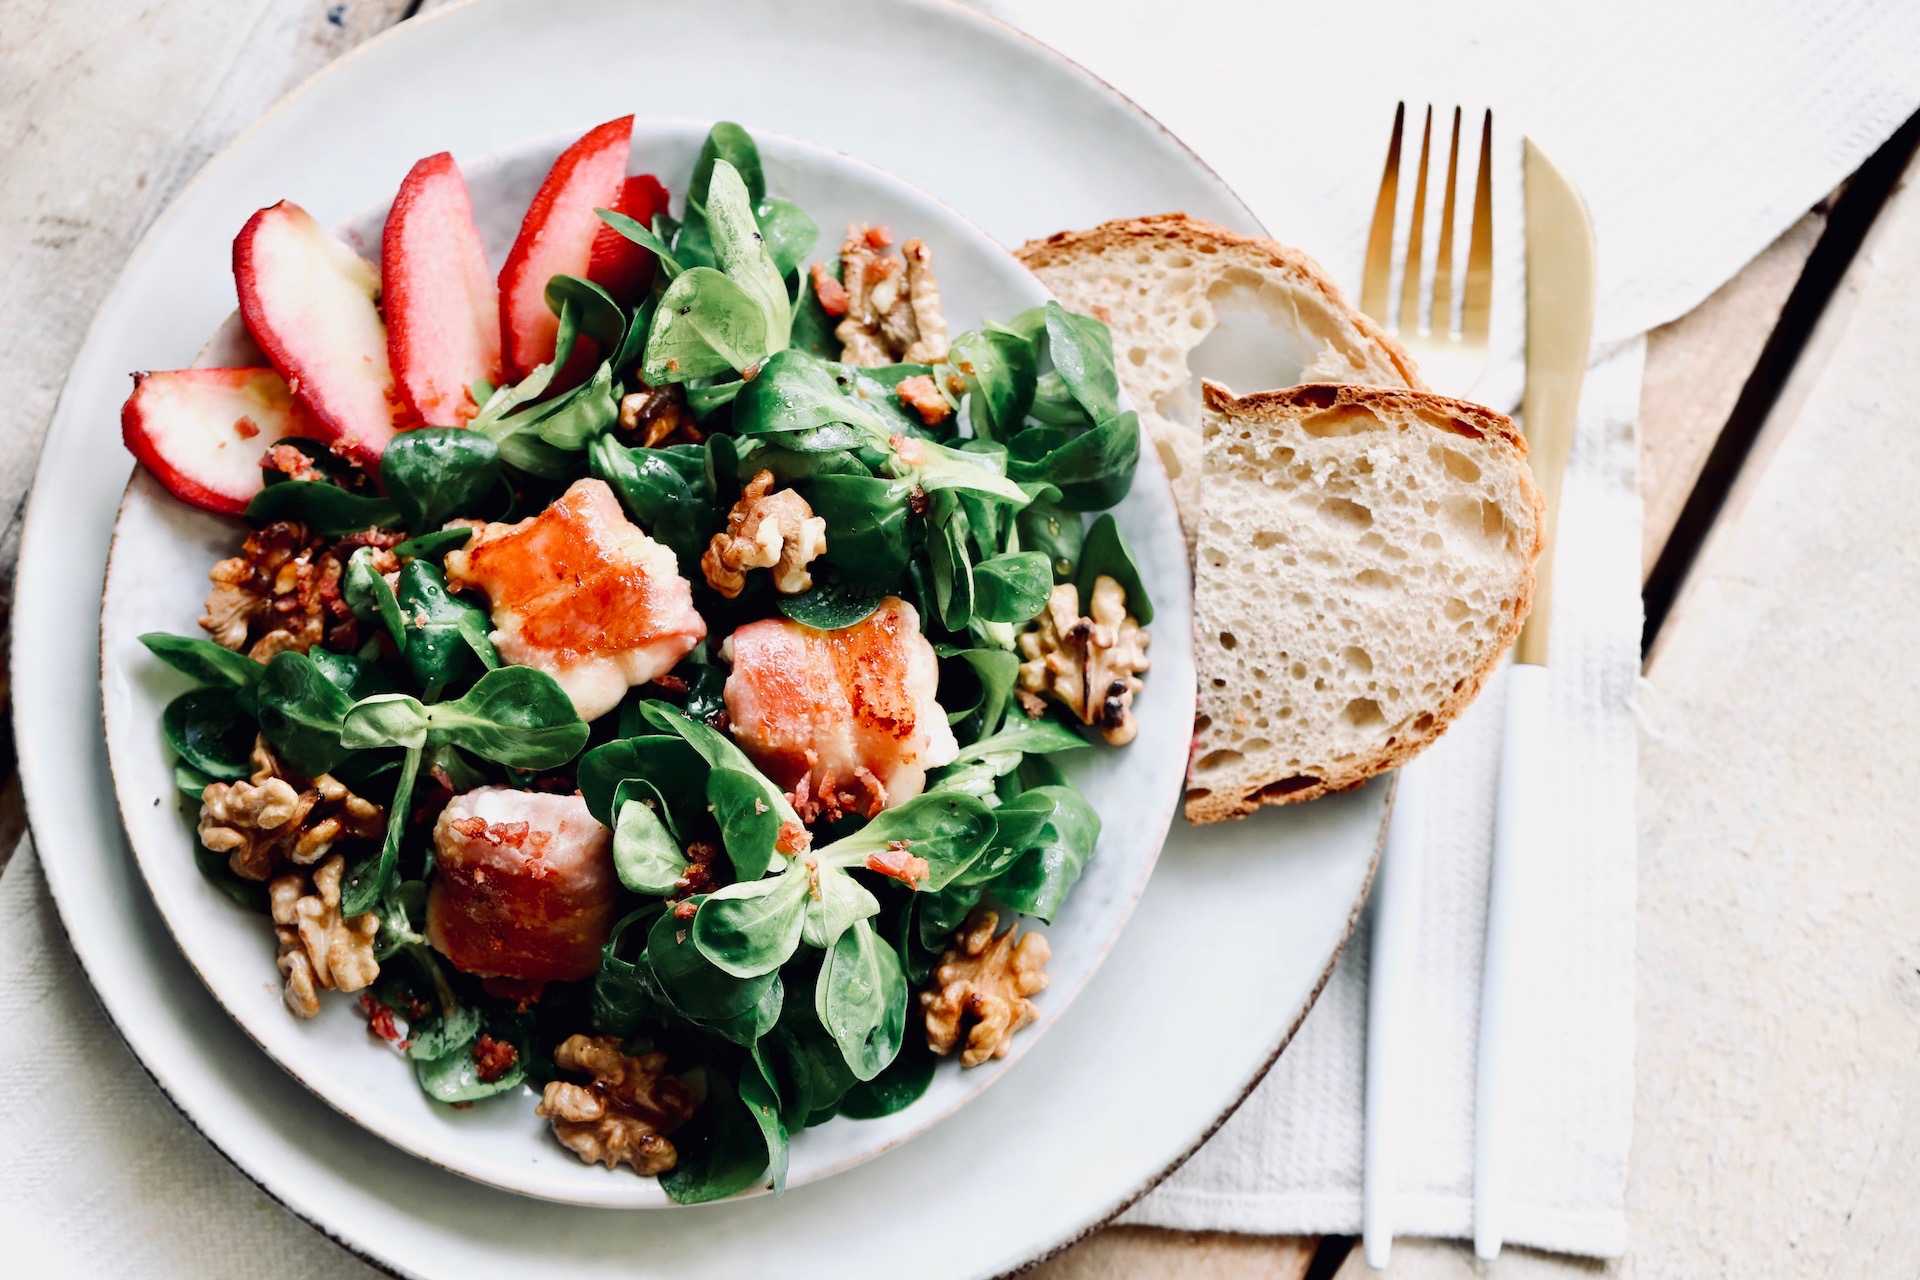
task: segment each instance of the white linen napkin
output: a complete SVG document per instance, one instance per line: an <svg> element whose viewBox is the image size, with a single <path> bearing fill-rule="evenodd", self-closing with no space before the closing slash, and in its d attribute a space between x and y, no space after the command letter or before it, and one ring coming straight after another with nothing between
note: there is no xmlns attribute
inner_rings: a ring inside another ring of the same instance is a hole
<svg viewBox="0 0 1920 1280"><path fill-rule="evenodd" d="M0 1078L0 1274L24 1277L139 1277L159 1280L253 1280L266 1275L305 1280L373 1280L379 1274L279 1207L198 1134L144 1073L103 1012L68 946L30 839L24 838L0 877L0 1042L7 1061Z"/></svg>

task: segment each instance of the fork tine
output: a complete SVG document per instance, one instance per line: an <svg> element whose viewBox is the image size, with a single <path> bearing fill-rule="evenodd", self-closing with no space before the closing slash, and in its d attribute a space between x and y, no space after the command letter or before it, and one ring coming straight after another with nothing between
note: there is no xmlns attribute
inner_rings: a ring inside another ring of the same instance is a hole
<svg viewBox="0 0 1920 1280"><path fill-rule="evenodd" d="M1491 164L1492 113L1489 108L1484 115L1462 314L1462 331L1466 341L1484 344L1489 336L1492 287L1493 251Z"/></svg>
<svg viewBox="0 0 1920 1280"><path fill-rule="evenodd" d="M1423 247L1426 198L1429 176L1432 123L1432 108L1430 104L1426 111L1414 193L1398 323L1402 332L1424 333L1428 330L1421 320L1420 289L1423 266Z"/></svg>
<svg viewBox="0 0 1920 1280"><path fill-rule="evenodd" d="M1453 293L1452 282L1454 251L1454 223L1456 208L1456 185L1462 117L1462 109L1456 106L1454 110L1440 224L1435 274L1431 298L1431 330L1443 337L1453 334Z"/></svg>
<svg viewBox="0 0 1920 1280"><path fill-rule="evenodd" d="M1387 311L1394 222L1405 110L1405 103L1401 102L1396 108L1388 152L1381 180L1368 242L1361 292L1361 310L1384 327L1389 323Z"/></svg>

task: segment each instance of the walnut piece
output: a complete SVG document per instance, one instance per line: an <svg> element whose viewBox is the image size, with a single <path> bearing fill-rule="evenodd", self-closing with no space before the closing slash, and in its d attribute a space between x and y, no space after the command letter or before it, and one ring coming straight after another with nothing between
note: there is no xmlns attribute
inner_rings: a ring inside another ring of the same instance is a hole
<svg viewBox="0 0 1920 1280"><path fill-rule="evenodd" d="M1020 938L1017 922L997 936L998 912L981 906L970 913L934 970L932 987L920 994L929 1048L938 1055L950 1054L959 1042L962 1023L969 1018L976 1020L967 1034L961 1060L963 1067L973 1067L989 1060L1005 1057L1015 1033L1035 1020L1039 1012L1028 997L1044 990L1050 981L1044 969L1051 950L1044 936L1030 931Z"/></svg>
<svg viewBox="0 0 1920 1280"><path fill-rule="evenodd" d="M681 443L698 444L705 438L686 403L683 389L678 383L660 387L645 386L621 398L618 421L621 429L639 435L639 447L652 448Z"/></svg>
<svg viewBox="0 0 1920 1280"><path fill-rule="evenodd" d="M273 755L262 738L257 738L252 752L253 773L248 781L210 783L202 792L202 808L198 826L201 843L212 852L228 854L230 867L237 876L254 881L265 881L282 861L304 866L315 864L342 840L376 840L384 834L383 809L353 793L329 774L308 781L285 767Z"/></svg>
<svg viewBox="0 0 1920 1280"><path fill-rule="evenodd" d="M697 1095L689 1084L665 1072L666 1053L624 1054L618 1037L573 1034L555 1048L554 1061L561 1069L591 1076L587 1085L558 1081L546 1083L536 1114L551 1121L556 1138L586 1163L600 1163L611 1169L623 1161L644 1177L672 1170L678 1154L666 1135L690 1118L697 1105Z"/></svg>
<svg viewBox="0 0 1920 1280"><path fill-rule="evenodd" d="M217 562L208 575L212 585L199 623L216 643L265 663L281 651L305 652L323 641L340 650L352 649L359 641L358 622L342 597L340 586L346 560L360 544L378 548L376 570L389 573L400 566L388 549L405 538L404 532L370 531L339 540L310 534L303 523L278 520L249 535L239 556Z"/></svg>
<svg viewBox="0 0 1920 1280"><path fill-rule="evenodd" d="M812 270L816 294L829 314L841 316L834 335L842 343L841 361L850 364L869 367L898 362L934 363L945 358L948 348L948 333L929 247L917 238L902 244L902 258L879 252L891 242L884 228L870 228L851 224L841 250L841 279L837 284L818 262Z"/></svg>
<svg viewBox="0 0 1920 1280"><path fill-rule="evenodd" d="M1069 582L1055 586L1045 610L1017 640L1023 661L1018 672L1023 706L1035 714L1038 695L1052 696L1083 722L1097 727L1106 743L1123 746L1135 738L1138 727L1130 707L1134 696L1143 686L1138 674L1150 668L1146 652L1151 637L1126 610L1125 591L1115 579L1103 575L1096 577L1088 616L1080 615L1077 588Z"/></svg>
<svg viewBox="0 0 1920 1280"><path fill-rule="evenodd" d="M340 909L344 858L336 853L320 864L309 877L302 871L276 877L269 885L269 901L279 947L278 966L285 979L284 1002L295 1015L308 1019L318 1012L318 990L359 991L371 985L380 973L374 954L374 940L379 928L377 913L369 912L343 919Z"/></svg>
<svg viewBox="0 0 1920 1280"><path fill-rule="evenodd" d="M726 531L714 535L701 560L702 571L712 588L728 599L737 598L745 586L745 573L752 568L771 568L777 592L793 595L811 588L812 578L806 566L826 549L825 523L795 490L773 490L774 478L770 471L760 470L748 484L728 517Z"/></svg>

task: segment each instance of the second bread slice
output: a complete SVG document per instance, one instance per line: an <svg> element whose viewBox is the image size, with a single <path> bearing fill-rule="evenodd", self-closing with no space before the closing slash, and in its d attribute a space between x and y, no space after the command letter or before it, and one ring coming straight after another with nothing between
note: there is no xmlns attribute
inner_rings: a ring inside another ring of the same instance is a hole
<svg viewBox="0 0 1920 1280"><path fill-rule="evenodd" d="M1516 635L1531 601L1541 537L1541 501L1525 465L1526 444L1510 420L1491 410L1424 392L1319 384L1237 398L1210 382L1203 388L1204 481L1196 564L1195 636L1200 676L1194 752L1185 805L1190 821L1211 822L1348 788L1413 756L1465 709Z"/></svg>

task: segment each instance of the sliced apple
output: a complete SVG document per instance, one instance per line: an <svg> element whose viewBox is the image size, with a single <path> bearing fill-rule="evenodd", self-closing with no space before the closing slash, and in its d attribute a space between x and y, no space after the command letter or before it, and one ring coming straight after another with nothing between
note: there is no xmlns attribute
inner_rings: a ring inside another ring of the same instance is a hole
<svg viewBox="0 0 1920 1280"><path fill-rule="evenodd" d="M452 156L444 152L419 161L404 180L388 214L382 240L381 276L389 358L397 391L415 421L438 426L462 425L478 411L470 390L475 381L500 382L501 358L498 296L464 179Z"/></svg>
<svg viewBox="0 0 1920 1280"><path fill-rule="evenodd" d="M173 495L190 504L222 514L240 515L263 486L261 459L270 446L282 438L312 430L311 422L278 372L262 367L134 373L135 388L121 411L124 445Z"/></svg>
<svg viewBox="0 0 1920 1280"><path fill-rule="evenodd" d="M300 207L284 201L254 214L235 241L233 259L242 319L268 360L313 415L323 435L337 450L370 465L376 463L394 432L408 423L390 369L386 328L379 311L380 277L373 266L328 232Z"/></svg>
<svg viewBox="0 0 1920 1280"><path fill-rule="evenodd" d="M587 278L600 285L622 304L632 306L644 296L652 282L657 263L654 254L602 222L593 242ZM670 194L654 175L639 175L626 178L613 209L650 228L655 215L666 212Z"/></svg>
<svg viewBox="0 0 1920 1280"><path fill-rule="evenodd" d="M554 355L558 323L545 301L545 285L554 274L587 276L601 223L593 210L611 206L620 197L631 143L632 115L595 127L560 155L534 198L499 277L501 339L505 374L510 381L520 380ZM565 373L580 372L581 358L577 353Z"/></svg>

